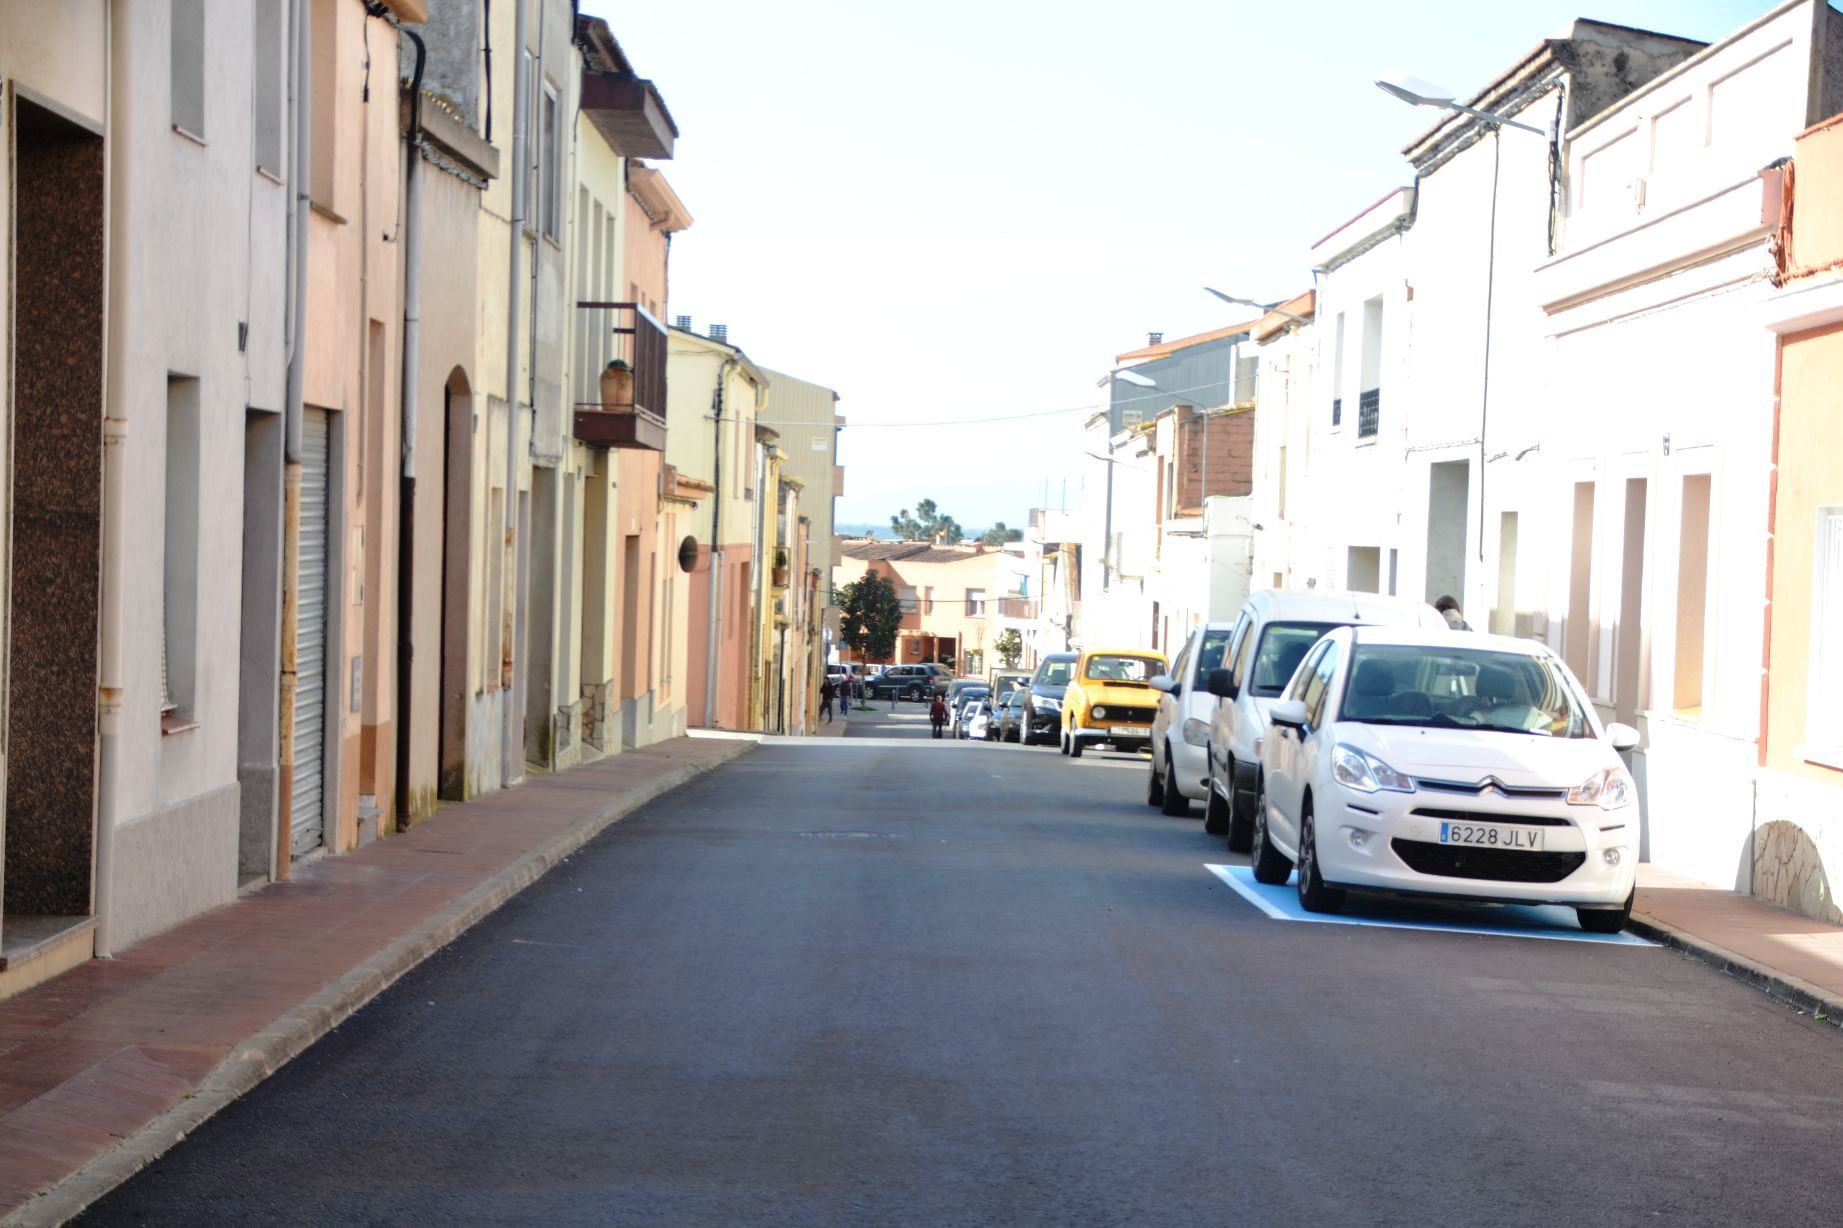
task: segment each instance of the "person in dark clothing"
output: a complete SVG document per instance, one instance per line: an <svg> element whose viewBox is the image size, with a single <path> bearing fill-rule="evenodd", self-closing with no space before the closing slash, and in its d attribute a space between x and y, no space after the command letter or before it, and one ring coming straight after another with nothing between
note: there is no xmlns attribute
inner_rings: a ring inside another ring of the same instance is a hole
<svg viewBox="0 0 1843 1228"><path fill-rule="evenodd" d="M1457 600L1452 595L1442 595L1434 604L1435 610L1443 615L1450 629L1468 631L1473 630L1464 619Z"/></svg>
<svg viewBox="0 0 1843 1228"><path fill-rule="evenodd" d="M943 738L943 730L948 718L948 711L944 698L936 692L930 708L929 716L932 727L932 736L937 739Z"/></svg>
<svg viewBox="0 0 1843 1228"><path fill-rule="evenodd" d="M822 711L826 723L832 723L834 701L837 695L837 685L832 678L828 676L823 683L821 689Z"/></svg>

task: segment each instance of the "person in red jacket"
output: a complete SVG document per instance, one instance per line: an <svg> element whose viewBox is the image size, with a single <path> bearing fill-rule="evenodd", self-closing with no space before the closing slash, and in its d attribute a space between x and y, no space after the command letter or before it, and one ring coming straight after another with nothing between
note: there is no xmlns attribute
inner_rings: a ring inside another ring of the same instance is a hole
<svg viewBox="0 0 1843 1228"><path fill-rule="evenodd" d="M937 739L943 738L943 730L948 718L948 711L944 698L936 692L931 705L929 715L932 727L932 736Z"/></svg>

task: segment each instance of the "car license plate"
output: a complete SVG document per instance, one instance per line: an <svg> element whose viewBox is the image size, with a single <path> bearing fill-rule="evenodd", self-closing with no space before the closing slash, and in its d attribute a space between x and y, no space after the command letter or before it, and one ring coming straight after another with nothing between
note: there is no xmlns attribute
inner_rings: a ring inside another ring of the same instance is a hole
<svg viewBox="0 0 1843 1228"><path fill-rule="evenodd" d="M1128 726L1117 725L1110 727L1109 733L1115 737L1144 737L1149 732L1145 729L1137 726Z"/></svg>
<svg viewBox="0 0 1843 1228"><path fill-rule="evenodd" d="M1542 830L1538 828L1527 828L1443 821L1440 826L1440 844L1508 849L1520 851L1542 851Z"/></svg>

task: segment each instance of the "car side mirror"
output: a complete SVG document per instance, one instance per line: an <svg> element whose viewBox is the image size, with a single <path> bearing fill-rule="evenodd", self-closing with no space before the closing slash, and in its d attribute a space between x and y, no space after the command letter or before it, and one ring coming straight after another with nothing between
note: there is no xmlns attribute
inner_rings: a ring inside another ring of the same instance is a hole
<svg viewBox="0 0 1843 1228"><path fill-rule="evenodd" d="M1205 685L1209 693L1220 698L1231 699L1236 698L1236 692L1231 671L1225 668L1218 668L1210 671Z"/></svg>
<svg viewBox="0 0 1843 1228"><path fill-rule="evenodd" d="M1282 700L1275 703L1269 710L1268 719L1273 725L1302 729L1308 724L1307 709L1303 702L1298 700Z"/></svg>
<svg viewBox="0 0 1843 1228"><path fill-rule="evenodd" d="M1176 680L1169 675L1159 674L1150 678L1148 683L1153 689L1166 693L1175 693L1178 688Z"/></svg>
<svg viewBox="0 0 1843 1228"><path fill-rule="evenodd" d="M1615 722L1606 726L1605 735L1615 751L1623 752L1635 749L1641 742L1640 732L1632 726Z"/></svg>

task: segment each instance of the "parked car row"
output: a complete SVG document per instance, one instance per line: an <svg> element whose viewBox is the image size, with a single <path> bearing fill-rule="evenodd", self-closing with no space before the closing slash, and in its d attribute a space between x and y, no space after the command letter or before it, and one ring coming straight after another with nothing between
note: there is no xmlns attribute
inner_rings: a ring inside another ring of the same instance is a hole
<svg viewBox="0 0 1843 1228"><path fill-rule="evenodd" d="M1639 744L1639 731L1617 723L1603 725L1579 682L1557 655L1538 641L1452 630L1430 606L1395 598L1270 592L1251 595L1234 622L1197 628L1167 671L1147 682L1159 696L1151 726L1147 802L1172 815L1187 813L1192 799L1205 802L1204 831L1251 855L1256 880L1281 885L1294 876L1302 907L1336 912L1350 890L1571 906L1584 929L1611 933L1624 927L1633 903L1638 843L1635 787L1619 755Z"/></svg>

